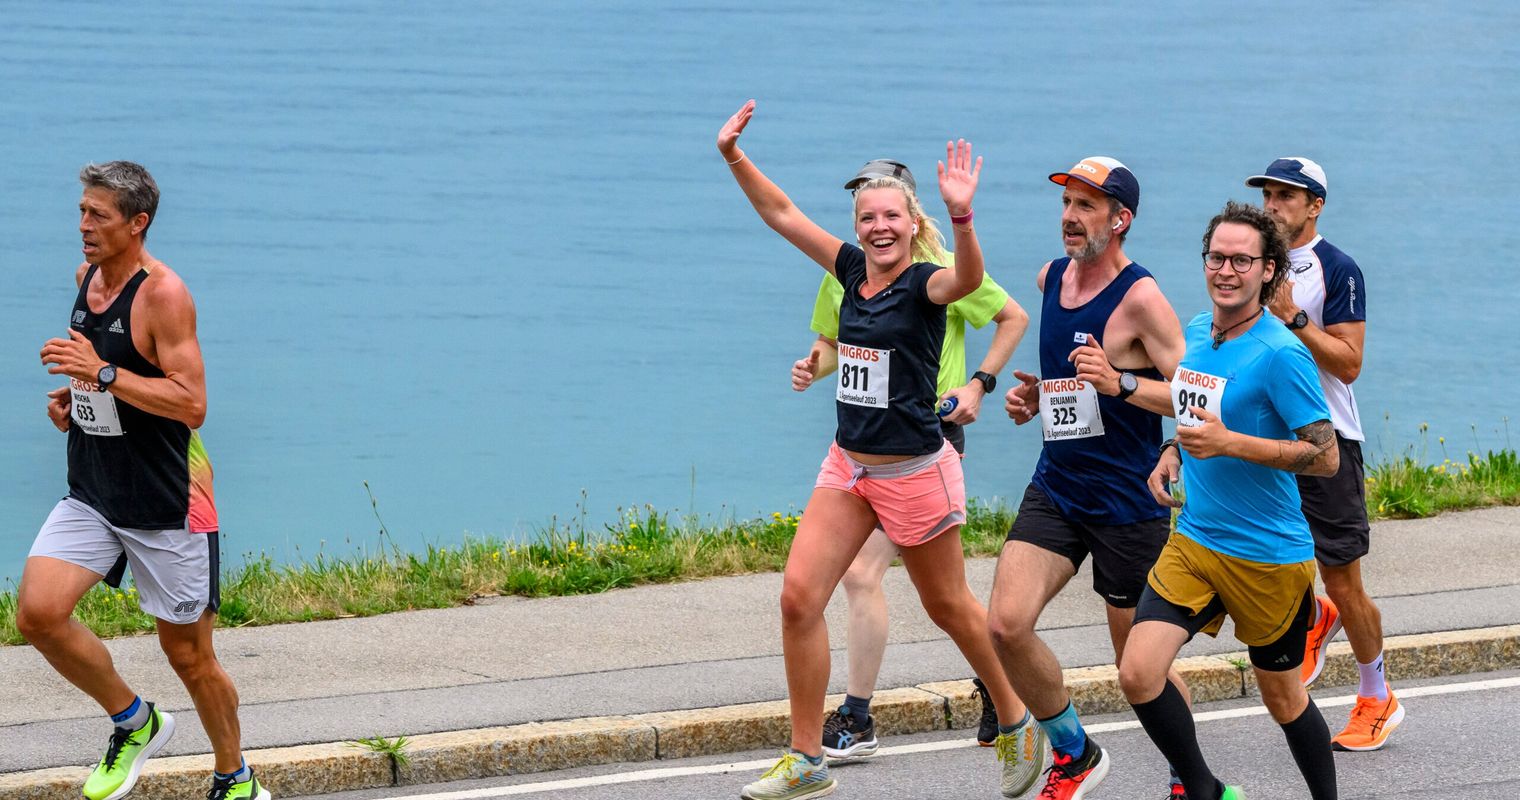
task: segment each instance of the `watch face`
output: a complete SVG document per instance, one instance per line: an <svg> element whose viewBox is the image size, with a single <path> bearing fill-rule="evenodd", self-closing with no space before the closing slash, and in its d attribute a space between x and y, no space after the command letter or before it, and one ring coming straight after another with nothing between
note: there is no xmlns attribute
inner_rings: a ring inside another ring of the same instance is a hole
<svg viewBox="0 0 1520 800"><path fill-rule="evenodd" d="M1306 327L1308 323L1307 313L1301 309L1295 316L1292 323L1292 327L1295 329L1300 329Z"/></svg>
<svg viewBox="0 0 1520 800"><path fill-rule="evenodd" d="M116 368L111 365L106 365L99 370L97 378L98 382L102 385L108 385L114 381L116 377Z"/></svg>
<svg viewBox="0 0 1520 800"><path fill-rule="evenodd" d="M981 381L984 387L984 393L991 393L995 389L997 381L995 376L984 372L979 371L972 376Z"/></svg>
<svg viewBox="0 0 1520 800"><path fill-rule="evenodd" d="M1123 391L1128 392L1135 392L1138 388L1138 380L1136 376L1131 373L1126 372L1120 374L1120 386Z"/></svg>

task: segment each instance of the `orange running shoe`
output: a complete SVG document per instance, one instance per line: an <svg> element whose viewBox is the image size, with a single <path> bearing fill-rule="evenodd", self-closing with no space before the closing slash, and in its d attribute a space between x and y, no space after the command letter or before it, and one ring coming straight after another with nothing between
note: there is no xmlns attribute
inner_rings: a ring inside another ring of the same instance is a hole
<svg viewBox="0 0 1520 800"><path fill-rule="evenodd" d="M1345 729L1332 739L1332 748L1343 751L1374 751L1383 747L1391 733L1398 727L1405 715L1404 709L1389 688L1387 700L1358 696L1349 721Z"/></svg>
<svg viewBox="0 0 1520 800"><path fill-rule="evenodd" d="M1109 771L1111 760L1103 749L1089 737L1085 743L1085 751L1080 759L1052 751L1052 764L1046 771L1046 782L1038 796L1038 800L1082 800L1101 783Z"/></svg>
<svg viewBox="0 0 1520 800"><path fill-rule="evenodd" d="M1342 628L1340 616L1337 608L1329 598L1316 596L1317 613L1315 621L1308 633L1304 660L1301 669L1302 682L1306 687L1312 684L1321 674L1325 665L1328 645Z"/></svg>

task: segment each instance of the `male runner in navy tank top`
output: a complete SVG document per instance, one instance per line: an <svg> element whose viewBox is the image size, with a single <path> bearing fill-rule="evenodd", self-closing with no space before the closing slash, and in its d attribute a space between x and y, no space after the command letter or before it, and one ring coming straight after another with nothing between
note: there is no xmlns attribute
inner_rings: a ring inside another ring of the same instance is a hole
<svg viewBox="0 0 1520 800"><path fill-rule="evenodd" d="M32 546L19 590L17 628L61 675L93 698L111 717L114 727L105 754L81 790L87 800L117 800L131 792L147 759L162 749L174 731L174 717L139 697L116 671L107 648L90 630L69 617L79 601L98 581L119 582L123 559L130 567L142 609L156 618L161 646L189 692L213 748L215 772L208 800L269 800L241 756L236 688L215 657L211 641L218 599L216 523L210 493L210 467L195 431L205 419L206 393L193 301L181 278L145 250L146 233L155 217L159 194L153 178L139 164L117 161L83 168L79 229L86 261L76 272L78 291L66 338L49 339L40 352L49 373L68 376L70 386L49 393L49 417L68 434L68 494L52 511Z"/></svg>
<svg viewBox="0 0 1520 800"><path fill-rule="evenodd" d="M1090 552L1094 561L1094 588L1104 599L1117 663L1148 571L1169 535L1169 513L1156 507L1145 484L1161 442L1160 414L1169 408L1165 391L1136 394L1141 381L1157 384L1174 371L1185 346L1179 321L1149 272L1125 256L1122 245L1139 206L1139 186L1132 172L1114 158L1092 157L1049 179L1064 186L1062 228L1066 257L1046 263L1036 281L1044 296L1040 324L1040 377L1015 370L1020 383L1007 394L1007 412L1019 425L1040 417L1046 443L1000 558L989 609L989 625L1007 676L1050 737L1054 760L1043 796L1059 800L1084 797L1107 775L1110 760L1080 725L1054 654L1034 631L1045 605L1069 582ZM1173 775L1174 797L1182 792Z"/></svg>
<svg viewBox="0 0 1520 800"><path fill-rule="evenodd" d="M1358 664L1360 681L1357 700L1346 727L1332 741L1337 750L1366 751L1381 749L1406 713L1388 685L1384 671L1381 614L1361 580L1360 559L1370 551L1370 526L1367 514L1361 442L1365 439L1352 386L1362 368L1366 322L1366 284L1357 262L1317 233L1317 220L1327 200L1327 178L1321 165L1304 157L1277 158L1263 173L1247 178L1246 185L1262 189L1264 208L1288 239L1291 275L1278 289L1268 308L1311 350L1329 406L1339 452L1339 471L1330 477L1296 476L1304 513L1315 541L1316 558L1328 597L1316 597L1301 676L1306 687L1320 675L1329 643L1343 626Z"/></svg>

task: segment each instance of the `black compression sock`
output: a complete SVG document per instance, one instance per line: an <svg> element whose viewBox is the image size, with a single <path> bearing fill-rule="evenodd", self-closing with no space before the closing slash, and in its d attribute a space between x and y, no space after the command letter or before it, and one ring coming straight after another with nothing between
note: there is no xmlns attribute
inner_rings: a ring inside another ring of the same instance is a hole
<svg viewBox="0 0 1520 800"><path fill-rule="evenodd" d="M1180 776L1190 798L1215 800L1221 796L1224 788L1207 766L1197 742L1194 722L1186 701L1174 685L1168 679L1161 694L1152 701L1132 706L1144 729L1175 771Z"/></svg>
<svg viewBox="0 0 1520 800"><path fill-rule="evenodd" d="M1337 794L1335 765L1328 726L1311 698L1298 718L1280 726L1285 734L1292 755L1308 786L1312 800L1336 800Z"/></svg>

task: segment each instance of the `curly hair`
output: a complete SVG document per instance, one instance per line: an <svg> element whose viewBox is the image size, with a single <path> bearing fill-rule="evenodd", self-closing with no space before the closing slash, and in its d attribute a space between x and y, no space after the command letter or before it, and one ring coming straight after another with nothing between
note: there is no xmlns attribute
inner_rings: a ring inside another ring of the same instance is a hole
<svg viewBox="0 0 1520 800"><path fill-rule="evenodd" d="M1230 200L1221 212L1210 221L1202 240L1204 251L1208 252L1215 229L1222 223L1237 223L1256 229L1261 239L1263 257L1273 265L1273 276L1262 284L1259 302L1265 306L1276 293L1279 287L1287 278L1289 267L1287 241L1272 218L1262 209L1253 205Z"/></svg>

